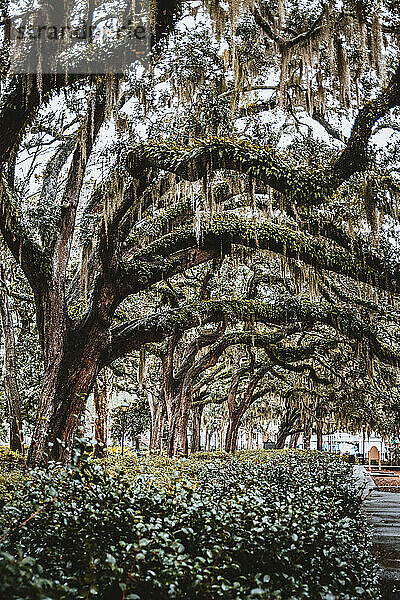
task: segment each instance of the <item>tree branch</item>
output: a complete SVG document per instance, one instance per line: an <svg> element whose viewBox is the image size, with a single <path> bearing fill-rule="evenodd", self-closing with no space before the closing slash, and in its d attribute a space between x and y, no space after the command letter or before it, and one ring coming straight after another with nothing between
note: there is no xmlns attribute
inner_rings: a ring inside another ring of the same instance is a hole
<svg viewBox="0 0 400 600"><path fill-rule="evenodd" d="M348 339L365 342L371 353L379 360L389 365L400 366L400 354L390 348L381 341L372 327L360 320L354 311L320 303L302 302L296 298L278 297L275 302L262 302L251 300L213 300L196 303L177 309L159 312L145 318L133 320L111 330L110 335L110 343L103 353L102 360L103 365L107 365L126 353L139 348L144 344L161 341L176 330L183 331L206 323L232 321L258 322L271 325L300 324L311 328L318 323L324 324L332 328Z"/></svg>

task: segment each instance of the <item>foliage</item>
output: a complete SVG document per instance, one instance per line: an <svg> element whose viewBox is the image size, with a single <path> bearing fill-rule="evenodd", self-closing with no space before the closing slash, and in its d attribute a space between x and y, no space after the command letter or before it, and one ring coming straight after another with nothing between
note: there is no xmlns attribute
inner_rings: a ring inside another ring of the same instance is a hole
<svg viewBox="0 0 400 600"><path fill-rule="evenodd" d="M120 442L122 438L122 430L125 429L125 436L131 440L134 440L149 427L151 418L149 406L147 400L141 396L132 396L128 407L125 412L119 407L115 407L111 412L112 423L111 430L111 435L116 442Z"/></svg>
<svg viewBox="0 0 400 600"><path fill-rule="evenodd" d="M4 505L12 500L18 490L26 479L26 476L23 472L25 468L25 460L23 456L16 452L11 451L6 447L0 446L0 505Z"/></svg>
<svg viewBox="0 0 400 600"><path fill-rule="evenodd" d="M25 466L25 460L23 456L17 452L12 451L8 448L0 445L0 471L12 471L17 469L22 470Z"/></svg>
<svg viewBox="0 0 400 600"><path fill-rule="evenodd" d="M22 486L26 479L26 476L20 472L16 471L12 472L4 472L0 471L0 505L2 506L12 501L13 500L18 489Z"/></svg>
<svg viewBox="0 0 400 600"><path fill-rule="evenodd" d="M270 453L240 454L240 458L214 459L204 454L179 462L157 457L153 463L156 467L153 473L148 472L153 459L143 460L134 478L125 474L141 462L129 455L125 459L128 471L115 469L112 475L97 461L85 462L67 469L33 472L31 481L18 491L13 502L0 510L2 532L0 567L0 594L12 600L119 598L130 600L161 600L170 598L242 600L250 598L350 600L379 597L360 505L361 501L347 466L336 457L317 453ZM165 465L170 469L168 477L161 483L156 471L162 472Z"/></svg>

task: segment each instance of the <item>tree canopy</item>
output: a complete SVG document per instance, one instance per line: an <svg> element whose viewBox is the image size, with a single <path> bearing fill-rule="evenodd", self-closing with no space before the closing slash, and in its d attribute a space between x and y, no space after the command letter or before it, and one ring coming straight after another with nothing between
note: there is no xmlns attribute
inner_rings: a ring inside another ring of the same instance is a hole
<svg viewBox="0 0 400 600"><path fill-rule="evenodd" d="M191 412L214 395L208 378L213 372L229 411L231 434L249 406L278 394L287 404L302 388L309 415L302 422L303 431L332 411L344 421L380 424L381 410L371 411L369 401L386 408L386 427L395 428L400 351L398 330L400 281L398 241L400 61L399 54L400 19L393 1L297 2L224 2L155 2L150 69L131 63L121 76L112 71L101 74L11 73L3 67L0 115L1 206L0 229L8 252L33 299L43 365L42 387L29 455L30 464L68 459L87 399L101 370L137 351L151 353L162 394L156 394L150 371L144 384L159 428L163 422L155 407L165 405L171 453L187 450L186 435Z"/></svg>

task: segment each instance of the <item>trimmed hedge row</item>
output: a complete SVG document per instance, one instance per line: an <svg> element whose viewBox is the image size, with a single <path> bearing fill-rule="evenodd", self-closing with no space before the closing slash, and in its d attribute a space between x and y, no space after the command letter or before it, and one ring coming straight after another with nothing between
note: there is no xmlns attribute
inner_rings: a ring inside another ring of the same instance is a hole
<svg viewBox="0 0 400 600"><path fill-rule="evenodd" d="M199 454L177 464L167 459L139 460L129 455L119 469L108 459L107 466L90 461L69 469L50 472L36 471L15 495L14 500L0 509L0 524L4 538L0 543L0 597L12 600L70 600L74 599L133 600L193 599L200 600L297 599L346 600L379 598L376 575L372 565L360 498L353 485L349 468L335 457L320 453L291 452L249 453L233 458L225 455L211 461L209 455Z"/></svg>

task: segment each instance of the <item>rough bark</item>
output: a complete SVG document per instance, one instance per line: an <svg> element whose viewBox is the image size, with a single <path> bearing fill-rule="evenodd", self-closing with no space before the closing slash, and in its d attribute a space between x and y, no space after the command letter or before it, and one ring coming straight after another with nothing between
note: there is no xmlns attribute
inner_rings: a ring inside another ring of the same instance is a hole
<svg viewBox="0 0 400 600"><path fill-rule="evenodd" d="M191 452L199 452L201 448L201 422L204 405L197 405L192 407L192 425L191 448Z"/></svg>
<svg viewBox="0 0 400 600"><path fill-rule="evenodd" d="M282 449L285 447L285 443L287 438L291 433L289 429L284 427L280 427L280 428L277 435L276 445L276 449Z"/></svg>
<svg viewBox="0 0 400 600"><path fill-rule="evenodd" d="M196 357L201 349L216 341L224 330L219 328L216 332L201 334L187 346L178 369L174 372L174 353L177 345L182 336L182 332L173 334L169 340L167 351L163 358L163 383L168 423L168 454L172 456L180 454L186 455L188 451L187 431L192 403L193 385L196 378L209 367L215 365L222 351L219 347L219 352L208 352L196 362Z"/></svg>
<svg viewBox="0 0 400 600"><path fill-rule="evenodd" d="M45 464L50 460L58 462L67 462L70 458L75 435L83 416L88 397L101 367L101 347L105 342L103 332L94 330L88 338L81 340L67 337L60 350L60 356L55 359L53 364L48 365L45 371L42 395L28 459L31 465Z"/></svg>
<svg viewBox="0 0 400 600"><path fill-rule="evenodd" d="M14 328L12 317L10 310L6 285L6 271L4 264L0 263L0 309L4 341L3 378L8 408L9 413L10 429L9 435L10 439L9 444L11 450L24 453L23 441L21 407L20 397L17 380L16 367L16 358Z"/></svg>
<svg viewBox="0 0 400 600"><path fill-rule="evenodd" d="M67 268L70 254L80 193L84 178L87 162L94 145L96 137L105 119L105 89L100 86L83 123L83 132L75 147L66 182L63 197L63 208L58 225L48 241L48 252L51 265L50 271L34 286L37 325L44 358L44 381L37 419L28 456L28 464L37 465L52 460L66 462L71 455L73 441L89 395L100 367L100 354L110 322L98 319L99 308L106 312L109 305L105 296L102 305L92 310L92 323L74 327L67 314L66 293Z"/></svg>
<svg viewBox="0 0 400 600"><path fill-rule="evenodd" d="M150 452L160 454L163 448L163 436L166 420L166 416L165 403L162 392L158 394L153 393L145 389L145 392L149 403L151 415L151 424L150 447Z"/></svg>
<svg viewBox="0 0 400 600"><path fill-rule="evenodd" d="M190 413L190 401L188 397L181 397L179 402L176 402L175 407L176 407L169 420L168 452L168 456L187 456L188 452L188 441L187 432Z"/></svg>
<svg viewBox="0 0 400 600"><path fill-rule="evenodd" d="M241 415L240 417L238 413L230 415L229 419L225 439L225 451L230 453L234 453L237 448L240 423Z"/></svg>

